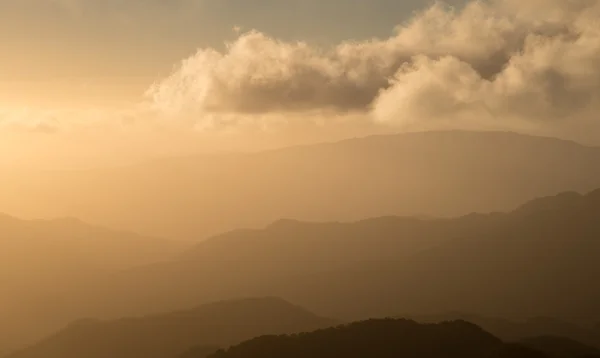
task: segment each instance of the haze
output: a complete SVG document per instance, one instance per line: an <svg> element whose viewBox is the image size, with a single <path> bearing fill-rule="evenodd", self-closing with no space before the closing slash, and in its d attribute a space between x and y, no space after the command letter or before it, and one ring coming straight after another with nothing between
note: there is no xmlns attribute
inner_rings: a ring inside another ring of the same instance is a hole
<svg viewBox="0 0 600 358"><path fill-rule="evenodd" d="M600 294L597 283L600 254L600 120L600 0L370 1L338 0L0 0L0 358L252 358L265 357L590 358L600 356Z"/></svg>

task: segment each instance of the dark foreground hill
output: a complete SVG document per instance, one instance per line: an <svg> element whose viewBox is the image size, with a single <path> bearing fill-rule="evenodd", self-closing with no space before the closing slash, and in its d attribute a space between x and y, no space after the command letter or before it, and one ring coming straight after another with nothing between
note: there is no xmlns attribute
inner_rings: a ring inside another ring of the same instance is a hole
<svg viewBox="0 0 600 358"><path fill-rule="evenodd" d="M487 331L505 341L519 341L543 344L550 347L565 347L587 351L600 349L600 327L578 324L548 317L537 317L520 320L511 320L493 317L486 317L472 314L456 313L445 313L447 314L421 315L401 315L397 317L407 317L421 323L434 323L453 320L464 320L476 324Z"/></svg>
<svg viewBox="0 0 600 358"><path fill-rule="evenodd" d="M523 346L506 344L477 326L464 321L447 322L438 324L419 324L413 321L387 319L389 320L372 320L296 335L259 337L210 356L212 358L281 358L329 358L333 357L354 358L372 357L381 358L486 358L491 357L518 358L544 358L545 354Z"/></svg>
<svg viewBox="0 0 600 358"><path fill-rule="evenodd" d="M359 138L333 143L295 147L248 154L220 154L168 159L126 168L72 172L46 173L19 181L20 207L31 201L33 209L44 203L45 211L31 216L54 216L68 214L88 221L166 237L181 236L198 238L242 227L261 227L282 217L313 221L347 221L386 215L411 215L457 216L475 212L505 211L533 198L570 190L586 192L600 186L600 149L562 140L498 132L468 132L454 131L417 133Z"/></svg>
<svg viewBox="0 0 600 358"><path fill-rule="evenodd" d="M12 354L7 358L74 358L78 357L95 358L166 358L178 356L199 345L194 351L208 353L213 352L219 347L226 347L254 337L269 334L283 334L310 331L335 325L335 321L319 317L303 309L276 298L263 298L221 302L204 305L195 309L145 317L121 319L114 321L83 320L72 324L56 334L22 351Z"/></svg>
<svg viewBox="0 0 600 358"><path fill-rule="evenodd" d="M600 349L587 345L569 338L554 336L540 336L538 337L533 337L521 340L519 343L530 348L543 352L553 358L587 357L600 357Z"/></svg>

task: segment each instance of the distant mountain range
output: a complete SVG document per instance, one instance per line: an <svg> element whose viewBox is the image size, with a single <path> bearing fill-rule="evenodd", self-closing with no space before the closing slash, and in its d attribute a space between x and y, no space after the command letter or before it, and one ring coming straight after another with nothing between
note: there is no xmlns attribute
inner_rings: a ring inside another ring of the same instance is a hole
<svg viewBox="0 0 600 358"><path fill-rule="evenodd" d="M600 258L600 223L597 218L600 213L600 189L586 195L564 194L551 198L535 200L509 214L485 215L471 215L458 220L470 220L480 226L465 225L466 230L447 241L404 259L372 265L358 265L351 269L344 269L297 278L281 284L275 293L320 312L347 317L382 316L394 312L432 313L447 311L468 311L486 315L514 318L537 316L557 317L577 321L600 322L600 286L595 283L600 272L597 263ZM343 297L361 297L345 301Z"/></svg>
<svg viewBox="0 0 600 358"><path fill-rule="evenodd" d="M353 221L365 218L391 215L410 216L418 215L444 217L464 215L473 212L508 211L528 200L569 190L584 192L600 187L600 148L583 146L569 141L499 132L469 132L453 131L416 133L360 138L325 144L303 146L246 154L219 154L167 159L131 167L73 172L42 173L22 178L15 188L0 188L10 193L21 209L34 217L75 216L84 220L143 233L168 237L200 238L240 227L261 227L282 217L313 221ZM6 200L0 208L12 206Z"/></svg>
<svg viewBox="0 0 600 358"><path fill-rule="evenodd" d="M501 339L480 326L464 320L443 320L438 323L420 323L406 319L375 319L343 325L333 320L317 316L304 309L277 298L267 297L225 301L208 304L189 310L110 321L80 320L36 344L4 358L63 358L76 357L99 358L184 358L325 357L414 357L423 358L448 357L501 358L600 358L600 350L570 338L539 334L554 330L557 322L536 320L526 324L530 331L525 332L516 322L502 321L505 329L511 325L512 339ZM442 319L431 316L423 319ZM600 344L599 335L595 344Z"/></svg>
<svg viewBox="0 0 600 358"><path fill-rule="evenodd" d="M599 273L596 263L600 258L600 223L597 219L600 209L600 190L584 195L570 193L534 200L509 213L474 214L454 219L418 219L386 217L351 223L305 223L289 220L278 221L262 230L239 230L204 241L171 261L127 270L95 282L70 305L89 304L79 313L94 312L100 316L114 317L164 311L222 299L253 296L277 296L299 304L319 314L349 320L388 316L399 313L421 314L458 311L516 319L538 316L555 317L573 321L600 322L600 287L595 283Z"/></svg>
<svg viewBox="0 0 600 358"><path fill-rule="evenodd" d="M69 310L68 296L74 291L112 273L129 268L172 259L190 245L190 243L147 237L131 233L116 231L89 225L75 219L43 220L22 220L0 214L0 293L0 347L7 348L25 343L21 338L23 334L34 337L46 333L50 329L55 329L57 323L66 321L65 311Z"/></svg>
<svg viewBox="0 0 600 358"><path fill-rule="evenodd" d="M165 311L192 305L198 302L206 302L229 298L267 295L284 292L288 284L294 286L298 281L298 289L309 295L314 294L319 298L321 287L310 287L312 275L323 277L339 272L345 272L372 266L377 267L382 264L408 260L416 254L436 247L463 233L484 232L501 223L504 217L499 214L489 221L488 216L465 217L453 220L426 220L396 217L373 218L352 223L310 223L291 220L280 220L263 229L237 230L210 238L198 244L173 260L123 271L115 275L106 276L104 281L96 281L84 290L84 297L77 297L72 307L77 306L77 302L96 302L92 307L86 305L81 313L93 311L102 316L118 317L123 315ZM285 297L292 301L297 294L293 293ZM337 307L344 307L347 303L332 303ZM356 318L350 315L338 315L347 318ZM326 313L330 310L326 307L320 307ZM329 293L325 288L323 298Z"/></svg>
<svg viewBox="0 0 600 358"><path fill-rule="evenodd" d="M279 334L311 331L336 325L337 321L319 317L299 307L275 298L260 298L212 303L188 310L136 318L128 318L111 321L84 320L76 322L52 336L28 348L8 356L7 358L64 358L75 357L98 358L174 358L181 355L197 355L201 352L205 355L215 351L221 347L227 347L255 337L270 334Z"/></svg>
<svg viewBox="0 0 600 358"><path fill-rule="evenodd" d="M298 304L319 315L350 321L408 313L416 315L458 311L512 319L543 316L571 321L600 322L600 286L596 285L600 255L600 190L578 195L600 185L599 149L559 140L504 133L434 132L375 137L251 154L219 155L151 163L147 165L100 171L59 173L54 177L27 178L20 188L32 188L23 194L99 222L115 223L118 227L145 227L144 232L170 233L176 236L204 238L203 234L231 227L251 227L216 235L185 249L187 244L98 228L76 220L26 221L0 216L0 289L12 294L0 296L0 350L8 350L38 338L79 317L95 317L112 320L122 317L153 315L215 301L252 297L276 296ZM513 210L505 213L468 214L452 218L435 218L446 215L505 209ZM408 212L407 218L389 215Z"/></svg>
<svg viewBox="0 0 600 358"><path fill-rule="evenodd" d="M596 283L599 273L596 264L600 258L600 221L600 189L584 195L570 192L531 201L508 213L474 214L452 219L384 217L346 223L313 223L281 219L263 229L235 230L198 243L189 249L173 248L169 242L94 228L76 221L29 222L3 218L5 232L13 232L18 241L3 238L0 242L6 248L9 243L23 251L2 251L4 265L13 260L0 274L11 279L2 282L14 294L2 298L1 344L6 350L37 338L78 317L99 317L105 319L156 314L209 302L246 297L276 296L297 303L318 314L347 321L401 314L420 315L439 312L474 312L479 315L517 319L539 316L589 323L600 323L600 288ZM539 331L537 335L560 335L590 344L582 335L559 331ZM18 236L18 225L28 228L41 226L42 238L29 234ZM485 328L505 339L501 331L484 324ZM144 260L157 260L164 257L161 263L143 264ZM127 268L134 261L142 265ZM519 328L512 327L506 331L518 332ZM40 241L45 245L28 245Z"/></svg>

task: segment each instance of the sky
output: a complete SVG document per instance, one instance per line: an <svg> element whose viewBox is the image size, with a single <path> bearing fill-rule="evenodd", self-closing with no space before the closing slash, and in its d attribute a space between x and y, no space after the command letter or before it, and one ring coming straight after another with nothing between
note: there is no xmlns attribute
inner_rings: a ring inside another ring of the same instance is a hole
<svg viewBox="0 0 600 358"><path fill-rule="evenodd" d="M506 130L573 139L588 144L600 144L600 126L595 116L600 105L600 0L504 0L443 2L375 0L277 0L0 0L0 164L50 163L54 157L89 163L103 156L108 163L120 159L192 153L209 150L245 150L337 139L371 134L434 129Z"/></svg>
<svg viewBox="0 0 600 358"><path fill-rule="evenodd" d="M1 92L3 101L49 105L58 103L73 105L74 99L77 103L121 105L125 102L139 99L148 85L170 73L173 66L199 48L210 47L222 49L227 41L236 40L236 27L243 31L255 29L284 40L301 40L327 45L350 39L364 39L388 36L397 24L409 18L414 11L428 5L424 0L401 1L383 0L368 1L348 0L319 1L315 0L252 0L0 0L0 28L3 58L0 63Z"/></svg>

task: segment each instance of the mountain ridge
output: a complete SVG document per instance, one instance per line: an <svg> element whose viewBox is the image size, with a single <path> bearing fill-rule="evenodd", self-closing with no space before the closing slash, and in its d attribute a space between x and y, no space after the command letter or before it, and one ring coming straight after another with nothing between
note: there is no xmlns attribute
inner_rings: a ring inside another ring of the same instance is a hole
<svg viewBox="0 0 600 358"><path fill-rule="evenodd" d="M115 320L96 320L84 319L72 323L62 330L36 344L7 356L4 358L60 358L84 356L90 358L122 358L143 357L150 358L173 357L180 355L199 345L206 347L222 347L237 343L260 335L302 332L335 325L336 321L314 315L301 307L273 297L221 301L198 306L191 309L147 316L122 318Z"/></svg>
<svg viewBox="0 0 600 358"><path fill-rule="evenodd" d="M595 305L590 297L594 297L592 284L575 286L567 280L568 274L590 283L594 270L586 271L584 265L600 257L594 235L600 228L595 218L598 207L594 191L582 196L581 205L569 205L558 211L541 210L525 215L517 209L510 213L472 214L453 219L384 218L347 223L303 223L298 220L264 228L232 231L201 242L176 259L166 263L132 269L115 276L93 296L113 297L117 291L122 311L114 312L115 305L102 301L97 308L104 314L118 315L134 312L159 312L200 302L245 296L276 296L301 305L318 314L351 320L382 316L400 312L420 313L477 309L475 313L488 316L502 316L510 319L533 315L550 316L579 321L583 307L590 311ZM552 287L539 277L554 275L566 294L543 299L543 304L533 304L542 291L549 295ZM468 293L480 285L500 297L511 295L506 301L513 304L503 307L491 297L479 299ZM568 305L566 291L583 300L577 305ZM456 295L455 300L440 301L449 291ZM348 300L343 298L358 293L362 299ZM535 286L527 285L526 275L532 275L529 282L536 282ZM137 289L134 293L129 288L134 281ZM418 288L423 291L420 298L414 291ZM195 282L190 287L178 282ZM589 311L591 320L600 319ZM441 261L445 268L437 273ZM436 286L437 276L444 277ZM460 304L462 294L466 304ZM150 295L152 300L142 299Z"/></svg>
<svg viewBox="0 0 600 358"><path fill-rule="evenodd" d="M50 213L55 203L60 203L60 215L75 215L83 220L151 235L199 239L240 227L262 227L282 217L313 221L351 221L384 215L451 217L477 212L506 211L527 200L567 190L588 191L600 186L600 148L581 145L570 141L502 132L440 131L401 134L349 139L337 142L285 148L263 152L176 158L115 169L50 174L29 178L22 184L31 200L44 203ZM56 212L37 216L57 216Z"/></svg>
<svg viewBox="0 0 600 358"><path fill-rule="evenodd" d="M16 218L8 215L0 215L0 291L12 293L0 295L0 345L9 349L25 344L62 324L71 317L65 312L70 310L70 298L81 286L92 285L101 278L124 269L157 262L168 261L186 249L190 243L146 236L124 231L113 230L74 219L29 220Z"/></svg>

